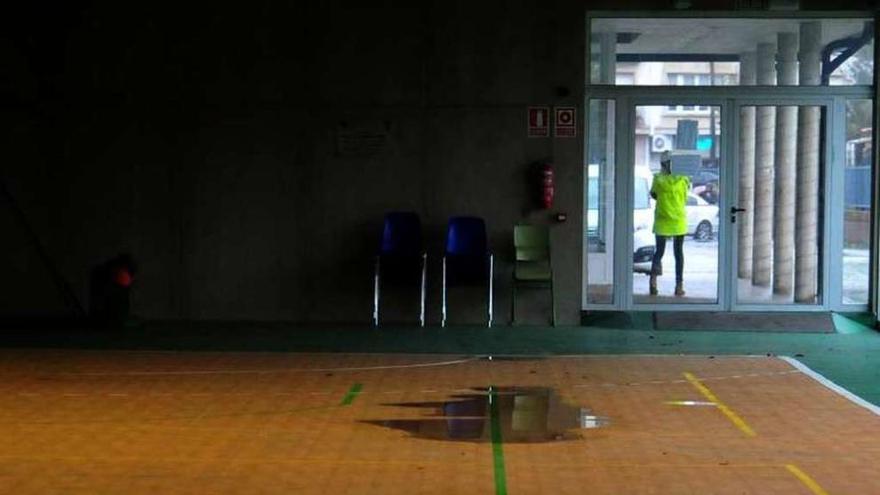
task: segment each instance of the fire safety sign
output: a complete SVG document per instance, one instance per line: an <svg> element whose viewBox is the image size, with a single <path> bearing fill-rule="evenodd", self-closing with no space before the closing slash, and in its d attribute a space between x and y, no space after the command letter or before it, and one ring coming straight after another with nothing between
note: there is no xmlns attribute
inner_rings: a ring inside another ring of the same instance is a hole
<svg viewBox="0 0 880 495"><path fill-rule="evenodd" d="M577 130L576 127L576 111L575 107L555 107L555 136L563 138L576 137Z"/></svg>
<svg viewBox="0 0 880 495"><path fill-rule="evenodd" d="M527 137L550 137L550 107L540 106L532 106L528 108L528 120Z"/></svg>

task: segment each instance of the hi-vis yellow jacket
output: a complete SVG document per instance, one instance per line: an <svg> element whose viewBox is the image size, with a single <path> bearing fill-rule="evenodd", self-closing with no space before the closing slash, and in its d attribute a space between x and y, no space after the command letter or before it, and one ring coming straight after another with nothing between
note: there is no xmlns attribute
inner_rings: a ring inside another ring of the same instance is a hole
<svg viewBox="0 0 880 495"><path fill-rule="evenodd" d="M687 219L685 207L687 198L691 185L689 177L680 175L660 173L654 175L651 191L656 200L654 224L653 231L656 235L667 236L679 236L687 233Z"/></svg>

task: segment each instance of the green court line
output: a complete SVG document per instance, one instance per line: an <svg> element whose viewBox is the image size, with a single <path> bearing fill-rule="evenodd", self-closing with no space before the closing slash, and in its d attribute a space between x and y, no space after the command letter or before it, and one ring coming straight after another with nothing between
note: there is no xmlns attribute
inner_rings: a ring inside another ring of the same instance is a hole
<svg viewBox="0 0 880 495"><path fill-rule="evenodd" d="M346 406L351 404L354 400L360 393L362 388L362 383L354 383L348 391L342 400L340 404L342 406Z"/></svg>
<svg viewBox="0 0 880 495"><path fill-rule="evenodd" d="M497 392L495 386L489 386L490 425L494 470L495 490L496 495L507 495L506 480L506 475L502 443L503 441Z"/></svg>

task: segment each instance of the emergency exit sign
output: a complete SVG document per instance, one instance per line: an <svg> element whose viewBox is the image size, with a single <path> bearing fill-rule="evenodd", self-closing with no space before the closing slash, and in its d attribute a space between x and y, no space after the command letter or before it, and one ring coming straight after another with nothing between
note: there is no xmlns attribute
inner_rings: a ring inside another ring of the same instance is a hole
<svg viewBox="0 0 880 495"><path fill-rule="evenodd" d="M550 137L550 107L544 106L530 106L527 110L528 123L527 132L528 137Z"/></svg>

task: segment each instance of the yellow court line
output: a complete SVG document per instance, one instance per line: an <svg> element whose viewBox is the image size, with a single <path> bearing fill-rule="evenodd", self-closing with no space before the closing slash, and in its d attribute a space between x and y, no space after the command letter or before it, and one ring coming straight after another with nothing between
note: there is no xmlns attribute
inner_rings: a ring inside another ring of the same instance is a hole
<svg viewBox="0 0 880 495"><path fill-rule="evenodd" d="M796 477L816 495L829 495L827 491L822 488L818 483L794 464L786 464L786 469Z"/></svg>
<svg viewBox="0 0 880 495"><path fill-rule="evenodd" d="M697 378L692 374L688 372L684 372L684 377L696 388L700 391L705 398L714 403L721 412L726 416L746 435L750 437L756 436L755 432L743 419L724 403L720 401L717 396Z"/></svg>

